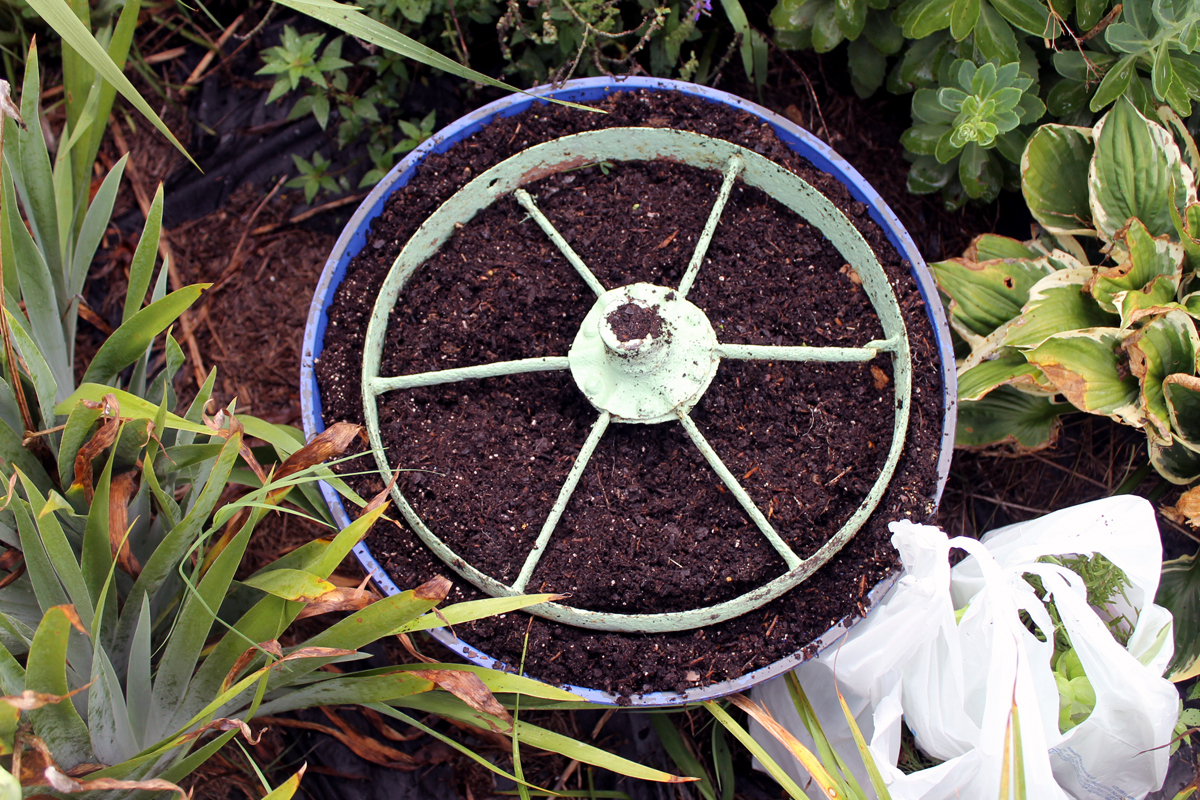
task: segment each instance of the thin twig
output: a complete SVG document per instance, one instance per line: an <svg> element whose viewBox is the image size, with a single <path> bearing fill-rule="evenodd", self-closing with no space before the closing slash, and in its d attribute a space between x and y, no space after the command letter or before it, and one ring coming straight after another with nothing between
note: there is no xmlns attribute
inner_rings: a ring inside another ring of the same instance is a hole
<svg viewBox="0 0 1200 800"><path fill-rule="evenodd" d="M264 225L252 230L251 234L257 236L272 232L287 225L297 224L326 211L359 201L366 197L367 192L338 199L303 212L283 222Z"/></svg>
<svg viewBox="0 0 1200 800"><path fill-rule="evenodd" d="M224 52L220 50L226 44L244 19L244 14L237 17L218 39L213 50L206 52L183 85L185 89L199 83L205 76L205 72L213 60L217 52Z"/></svg>
<svg viewBox="0 0 1200 800"><path fill-rule="evenodd" d="M270 191L255 208L249 218L245 228L235 247L228 264L218 280L214 290L222 284L240 267L241 261L239 257L242 249L255 221L263 209L283 185L287 179L287 174L281 177Z"/></svg>

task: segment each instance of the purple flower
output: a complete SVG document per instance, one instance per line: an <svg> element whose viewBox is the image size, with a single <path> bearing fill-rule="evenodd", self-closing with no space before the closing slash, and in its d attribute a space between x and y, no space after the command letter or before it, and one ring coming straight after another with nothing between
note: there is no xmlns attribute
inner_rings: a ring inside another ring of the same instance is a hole
<svg viewBox="0 0 1200 800"><path fill-rule="evenodd" d="M691 19L693 23L699 20L700 14L708 15L712 9L712 0L695 0L691 10Z"/></svg>

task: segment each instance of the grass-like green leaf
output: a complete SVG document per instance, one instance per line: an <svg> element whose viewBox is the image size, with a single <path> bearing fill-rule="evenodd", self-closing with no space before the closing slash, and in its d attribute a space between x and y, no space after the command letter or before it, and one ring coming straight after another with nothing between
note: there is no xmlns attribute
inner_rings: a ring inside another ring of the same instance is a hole
<svg viewBox="0 0 1200 800"><path fill-rule="evenodd" d="M140 358L156 337L177 319L200 295L211 284L199 284L183 288L139 311L106 339L91 361L83 378L83 383L108 383L115 379L119 372Z"/></svg>
<svg viewBox="0 0 1200 800"><path fill-rule="evenodd" d="M122 319L123 323L127 322L141 310L152 278L160 234L163 205L163 186L159 184L147 215L143 230L130 265L130 273Z"/></svg>
<svg viewBox="0 0 1200 800"><path fill-rule="evenodd" d="M396 629L394 633L408 633L460 624L478 619L507 613L554 600L555 594L535 594L515 597L497 597L459 603L423 615L412 621Z"/></svg>
<svg viewBox="0 0 1200 800"><path fill-rule="evenodd" d="M667 783L690 783L695 780L690 777L679 777L642 765L563 735L521 720L514 725L513 734L521 740L522 744L535 747L627 776L643 780ZM486 730L494 726L499 727L504 724L501 720L481 714L447 693L438 692L413 696L405 699L401 706L463 721Z"/></svg>
<svg viewBox="0 0 1200 800"><path fill-rule="evenodd" d="M70 294L72 298L82 292L88 269L91 264L101 240L109 225L117 192L128 158L127 153L113 167L106 176L87 209L85 216L73 249L70 284Z"/></svg>
<svg viewBox="0 0 1200 800"><path fill-rule="evenodd" d="M61 696L67 695L70 690L67 680L67 656L73 621L79 620L71 606L55 606L47 610L35 634L27 659L24 690ZM45 741L62 769L69 769L81 763L94 760L87 727L72 702L67 700L28 712L36 734Z"/></svg>
<svg viewBox="0 0 1200 800"><path fill-rule="evenodd" d="M678 730L668 714L656 713L649 715L651 723L661 743L678 770L683 774L696 778L697 782L693 786L705 800L717 800L716 791L704 767L688 748Z"/></svg>
<svg viewBox="0 0 1200 800"><path fill-rule="evenodd" d="M111 84L142 114L195 166L194 160L128 79L122 71L64 0L29 0L29 4L55 31L68 44L73 48L106 80Z"/></svg>
<svg viewBox="0 0 1200 800"><path fill-rule="evenodd" d="M724 727L742 743L793 800L810 800L803 791L787 773L754 739L747 730L729 715L716 701L706 700L702 704L716 719Z"/></svg>

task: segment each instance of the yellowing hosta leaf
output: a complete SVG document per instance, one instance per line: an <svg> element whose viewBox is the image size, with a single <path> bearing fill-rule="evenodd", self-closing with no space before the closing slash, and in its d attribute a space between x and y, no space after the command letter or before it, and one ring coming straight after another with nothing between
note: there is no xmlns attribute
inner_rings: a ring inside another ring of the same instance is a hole
<svg viewBox="0 0 1200 800"><path fill-rule="evenodd" d="M247 585L283 599L307 603L313 602L323 595L335 591L336 587L331 583L305 571L292 569L275 569L252 576L243 583Z"/></svg>
<svg viewBox="0 0 1200 800"><path fill-rule="evenodd" d="M1162 476L1172 483L1182 485L1190 483L1200 476L1200 453L1192 449L1181 439L1176 438L1171 445L1163 445L1148 439L1148 450L1151 463Z"/></svg>
<svg viewBox="0 0 1200 800"><path fill-rule="evenodd" d="M1059 334L1046 340L1026 356L1031 363L1036 364L1070 403L1081 410L1103 415L1140 427L1140 412L1136 405L1138 398L1138 380L1120 369L1120 358L1117 351L1122 339L1122 333L1116 328L1093 328Z"/></svg>
<svg viewBox="0 0 1200 800"><path fill-rule="evenodd" d="M950 298L950 314L952 326L969 341L986 336L1019 314L1028 297L1029 289L1052 270L1044 261L1021 258L1011 259L993 259L981 262L958 258L931 264L940 290Z"/></svg>
<svg viewBox="0 0 1200 800"><path fill-rule="evenodd" d="M1118 293L1114 298L1120 313L1122 330L1127 329L1142 318L1166 312L1174 308L1184 310L1182 306L1172 300L1175 294L1171 289L1171 283L1167 278L1156 278L1144 291L1131 291Z"/></svg>
<svg viewBox="0 0 1200 800"><path fill-rule="evenodd" d="M1000 386L980 400L959 402L956 441L957 447L974 448L995 445L1008 445L1019 452L1031 452L1053 445L1060 427L1059 416L1073 409L1068 404L1054 404L1050 398L1030 395L1008 386Z"/></svg>
<svg viewBox="0 0 1200 800"><path fill-rule="evenodd" d="M1200 378L1190 373L1169 374L1164 380L1162 387L1174 436L1200 449Z"/></svg>
<svg viewBox="0 0 1200 800"><path fill-rule="evenodd" d="M961 373L958 377L958 391L960 401L978 400L999 386L1009 385L1026 392L1043 395L1055 394L1056 390L1049 382L1037 367L1029 363L1022 353L1007 348L995 358L983 362Z"/></svg>
<svg viewBox="0 0 1200 800"><path fill-rule="evenodd" d="M1032 215L1047 230L1053 233L1076 234L1094 234L1088 192L1087 173L1094 149L1091 129L1064 125L1047 124L1040 127L1029 140L1020 163L1022 192Z"/></svg>
<svg viewBox="0 0 1200 800"><path fill-rule="evenodd" d="M1152 320L1124 341L1123 346L1129 357L1129 370L1140 381L1140 400L1152 427L1146 430L1151 435L1157 432L1165 444L1170 444L1171 432L1170 416L1163 392L1163 382L1168 375L1194 372L1200 341L1192 318L1182 311L1174 310Z"/></svg>
<svg viewBox="0 0 1200 800"><path fill-rule="evenodd" d="M1170 208L1173 203L1178 209L1196 201L1195 179L1190 168L1184 163L1179 149L1170 133L1160 125L1146 118L1124 97L1093 128L1095 150L1089 167L1088 182L1093 222L1102 239L1108 241L1133 218L1141 220L1153 236L1173 233L1175 229Z"/></svg>
<svg viewBox="0 0 1200 800"><path fill-rule="evenodd" d="M1117 311L1121 306L1114 297L1123 292L1137 292L1144 295L1146 299L1136 301L1136 307L1141 308L1173 301L1181 279L1184 253L1181 245L1170 241L1167 235L1152 237L1143 223L1135 219L1130 222L1128 229L1117 236L1125 243L1128 254L1127 259L1117 266L1101 271L1092 283L1092 295L1102 307L1109 311Z"/></svg>
<svg viewBox="0 0 1200 800"><path fill-rule="evenodd" d="M1092 276L1092 270L1087 268L1061 269L1043 278L1029 290L1029 299L1021 314L1008 328L1001 344L1025 349L1036 347L1052 335L1084 329L1108 327L1116 324L1118 320L1116 316L1105 311L1085 289Z"/></svg>

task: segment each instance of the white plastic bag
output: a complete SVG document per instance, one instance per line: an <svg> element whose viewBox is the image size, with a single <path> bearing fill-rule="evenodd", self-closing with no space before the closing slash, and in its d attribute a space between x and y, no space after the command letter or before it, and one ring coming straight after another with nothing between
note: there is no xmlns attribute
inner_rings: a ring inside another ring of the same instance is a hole
<svg viewBox="0 0 1200 800"><path fill-rule="evenodd" d="M905 570L879 606L839 641L795 671L832 744L857 771L858 784L870 790L833 687L835 682L851 708L895 800L997 798L1013 706L1017 707L1028 797L1112 800L1142 796L1160 786L1166 775L1168 748L1178 710L1177 690L1161 676L1173 653L1171 614L1152 602L1159 580L1161 546L1151 505L1139 498L1122 496L1078 506L992 532L981 541L948 538L936 528L899 521L890 527ZM1052 670L1053 624L1044 605L1023 575L1038 574L1055 605L1097 698L1089 717L1063 735L1059 730L1059 695ZM1082 578L1065 568L1037 561L1041 556L1101 553L1126 573L1132 587L1105 611L1137 621L1127 647L1121 646L1088 603ZM754 690L752 697L807 745L811 744L781 678ZM902 715L921 749L944 763L907 775L896 769ZM785 748L754 722L753 736L803 787L808 776ZM1018 616L1022 609L1047 636L1044 642L1029 631ZM966 550L970 555L951 571L948 560L951 547Z"/></svg>

